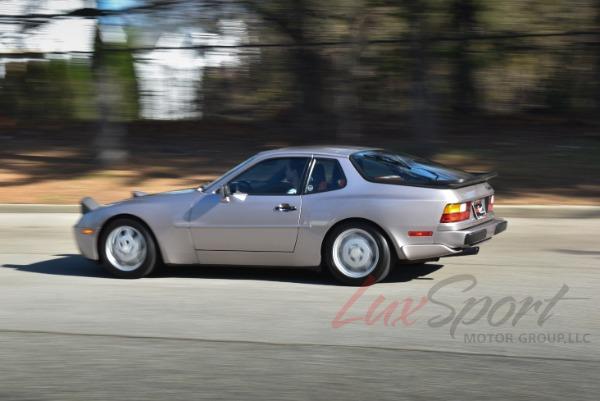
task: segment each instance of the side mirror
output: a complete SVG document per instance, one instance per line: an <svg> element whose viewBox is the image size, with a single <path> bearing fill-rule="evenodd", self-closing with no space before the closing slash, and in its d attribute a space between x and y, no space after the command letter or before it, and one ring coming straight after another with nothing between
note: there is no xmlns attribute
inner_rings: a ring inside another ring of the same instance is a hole
<svg viewBox="0 0 600 401"><path fill-rule="evenodd" d="M230 187L226 184L222 186L221 186L217 192L221 195L221 201L224 202L229 202L230 199L228 198L231 196L231 192Z"/></svg>

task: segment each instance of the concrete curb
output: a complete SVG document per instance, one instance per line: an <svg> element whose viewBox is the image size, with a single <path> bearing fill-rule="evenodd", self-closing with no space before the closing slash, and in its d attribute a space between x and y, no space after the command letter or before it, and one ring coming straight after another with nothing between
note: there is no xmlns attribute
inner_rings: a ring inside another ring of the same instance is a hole
<svg viewBox="0 0 600 401"><path fill-rule="evenodd" d="M555 218L600 218L600 206L560 205L496 205L496 214L500 217ZM60 205L38 204L0 204L0 213L80 213L80 205Z"/></svg>
<svg viewBox="0 0 600 401"><path fill-rule="evenodd" d="M600 218L600 206L570 205L499 205L495 207L497 215L501 217L518 217L541 218Z"/></svg>
<svg viewBox="0 0 600 401"><path fill-rule="evenodd" d="M39 204L0 204L0 213L80 213L80 205L61 205Z"/></svg>

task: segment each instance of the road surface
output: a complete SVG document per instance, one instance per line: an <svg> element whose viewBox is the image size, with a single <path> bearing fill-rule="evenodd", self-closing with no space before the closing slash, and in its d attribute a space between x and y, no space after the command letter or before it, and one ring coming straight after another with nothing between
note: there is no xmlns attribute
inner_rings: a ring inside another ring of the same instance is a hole
<svg viewBox="0 0 600 401"><path fill-rule="evenodd" d="M293 400L482 400L564 399L597 400L600 389L600 318L597 298L600 287L600 219L541 219L511 218L507 232L483 245L479 256L446 259L418 267L401 266L384 282L361 290L338 286L314 271L219 267L167 267L153 277L129 281L109 278L98 265L78 256L70 230L78 215L66 213L0 213L0 400L190 400L194 399Z"/></svg>

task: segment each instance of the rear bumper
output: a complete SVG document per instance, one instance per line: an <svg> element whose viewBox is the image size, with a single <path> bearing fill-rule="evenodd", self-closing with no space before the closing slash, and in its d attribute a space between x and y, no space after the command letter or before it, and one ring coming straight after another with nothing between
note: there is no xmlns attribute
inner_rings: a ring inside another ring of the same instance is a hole
<svg viewBox="0 0 600 401"><path fill-rule="evenodd" d="M402 247L402 251L407 260L412 260L427 259L432 258L455 255L462 253L465 248L469 248L490 238L506 230L507 226L507 221L499 218L494 219L475 226L460 230L440 231L435 232L433 238L433 244L406 245Z"/></svg>
<svg viewBox="0 0 600 401"><path fill-rule="evenodd" d="M493 220L461 230L447 231L439 231L434 234L434 242L447 245L454 248L462 248L472 246L488 239L506 230L507 226L507 221L499 218L494 218Z"/></svg>

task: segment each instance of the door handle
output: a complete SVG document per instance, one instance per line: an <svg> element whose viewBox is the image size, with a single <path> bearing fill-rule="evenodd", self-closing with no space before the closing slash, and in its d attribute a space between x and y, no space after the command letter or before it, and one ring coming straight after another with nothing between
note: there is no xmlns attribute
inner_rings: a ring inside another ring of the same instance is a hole
<svg viewBox="0 0 600 401"><path fill-rule="evenodd" d="M295 206L287 203L281 203L274 208L274 211L286 212L293 211L297 210Z"/></svg>

